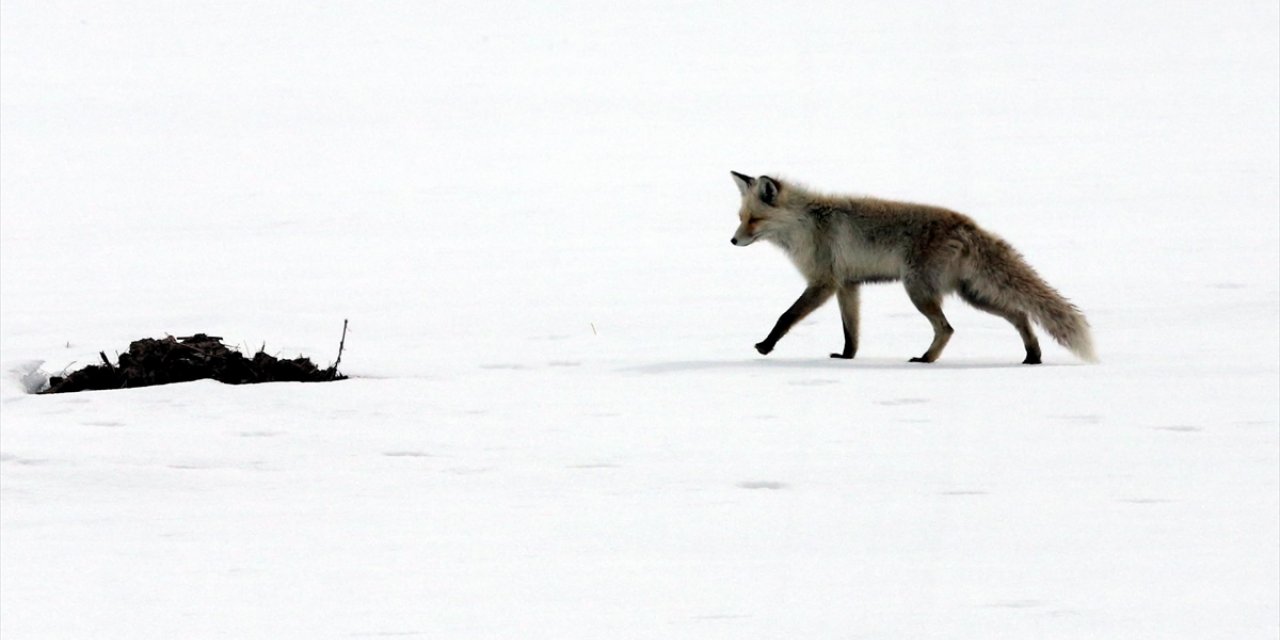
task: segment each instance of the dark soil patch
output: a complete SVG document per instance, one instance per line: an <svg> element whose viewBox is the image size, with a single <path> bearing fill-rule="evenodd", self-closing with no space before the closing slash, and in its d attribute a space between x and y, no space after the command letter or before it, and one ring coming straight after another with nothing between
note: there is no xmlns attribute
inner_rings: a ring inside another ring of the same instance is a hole
<svg viewBox="0 0 1280 640"><path fill-rule="evenodd" d="M209 379L229 384L242 384L285 381L298 382L320 382L346 379L333 367L321 369L304 357L284 361L261 351L248 358L237 350L222 343L219 337L197 334L182 338L144 339L132 342L127 353L119 354L117 363L112 364L104 353L100 354L104 364L88 366L63 377L50 377L49 388L41 393L54 393L127 388Z"/></svg>

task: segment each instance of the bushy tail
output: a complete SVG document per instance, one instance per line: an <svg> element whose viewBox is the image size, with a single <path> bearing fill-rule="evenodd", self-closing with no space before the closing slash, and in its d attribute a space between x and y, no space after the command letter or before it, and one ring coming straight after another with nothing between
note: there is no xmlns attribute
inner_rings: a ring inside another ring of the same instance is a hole
<svg viewBox="0 0 1280 640"><path fill-rule="evenodd" d="M1084 361L1097 362L1088 321L1078 308L1042 279L1038 274L1014 248L998 237L979 231L979 236L974 243L975 252L974 275L968 283L978 294L1000 306L1023 311L1055 340Z"/></svg>

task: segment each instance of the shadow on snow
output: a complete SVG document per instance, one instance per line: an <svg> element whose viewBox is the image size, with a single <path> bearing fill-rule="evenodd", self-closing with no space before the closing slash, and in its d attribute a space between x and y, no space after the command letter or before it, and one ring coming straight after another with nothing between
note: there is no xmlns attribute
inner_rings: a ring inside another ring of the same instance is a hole
<svg viewBox="0 0 1280 640"><path fill-rule="evenodd" d="M927 364L885 359L855 359L851 361L831 358L825 359L805 359L696 360L661 362L625 368L624 371L653 374L724 369L755 369L759 370L778 369L798 369L831 371L840 370L986 370L1024 368L1032 369L1073 365L1048 363L1032 366L1014 362L980 362L968 361L950 362L944 361Z"/></svg>

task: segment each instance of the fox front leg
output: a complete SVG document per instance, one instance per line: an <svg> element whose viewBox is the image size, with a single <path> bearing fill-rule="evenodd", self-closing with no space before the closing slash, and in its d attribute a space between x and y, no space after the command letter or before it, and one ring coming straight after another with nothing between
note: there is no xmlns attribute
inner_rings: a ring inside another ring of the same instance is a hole
<svg viewBox="0 0 1280 640"><path fill-rule="evenodd" d="M756 350L762 355L766 355L772 351L778 341L797 323L828 300L834 292L834 288L826 285L812 285L806 289L796 301L781 315L773 328L763 341L755 345Z"/></svg>
<svg viewBox="0 0 1280 640"><path fill-rule="evenodd" d="M844 339L843 352L830 354L830 358L845 359L853 359L858 349L859 315L859 284L849 284L839 289L836 293L837 302L840 308Z"/></svg>

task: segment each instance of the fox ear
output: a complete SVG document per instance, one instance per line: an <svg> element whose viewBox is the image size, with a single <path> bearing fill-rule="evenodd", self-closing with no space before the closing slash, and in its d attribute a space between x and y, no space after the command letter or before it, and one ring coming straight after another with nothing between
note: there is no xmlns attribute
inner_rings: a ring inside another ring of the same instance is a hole
<svg viewBox="0 0 1280 640"><path fill-rule="evenodd" d="M757 184L757 190L761 201L768 205L772 206L776 204L778 193L781 187L777 181L767 176L762 176L756 180Z"/></svg>
<svg viewBox="0 0 1280 640"><path fill-rule="evenodd" d="M734 180L737 185L741 195L745 195L755 183L756 179L746 175L731 170L731 174Z"/></svg>

